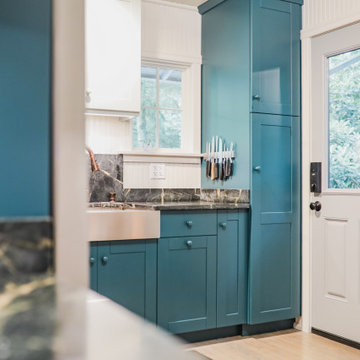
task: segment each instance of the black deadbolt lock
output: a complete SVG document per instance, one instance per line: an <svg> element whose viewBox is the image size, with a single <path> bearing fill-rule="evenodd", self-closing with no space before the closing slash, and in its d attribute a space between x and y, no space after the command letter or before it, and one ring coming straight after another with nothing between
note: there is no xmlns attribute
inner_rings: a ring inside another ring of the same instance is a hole
<svg viewBox="0 0 360 360"><path fill-rule="evenodd" d="M310 192L315 193L321 193L322 189L321 188L321 171L322 173L321 166L321 162L312 162L310 166Z"/></svg>
<svg viewBox="0 0 360 360"><path fill-rule="evenodd" d="M318 193L320 194L322 190L321 187L321 162L312 162L310 166L310 192L314 193Z"/></svg>

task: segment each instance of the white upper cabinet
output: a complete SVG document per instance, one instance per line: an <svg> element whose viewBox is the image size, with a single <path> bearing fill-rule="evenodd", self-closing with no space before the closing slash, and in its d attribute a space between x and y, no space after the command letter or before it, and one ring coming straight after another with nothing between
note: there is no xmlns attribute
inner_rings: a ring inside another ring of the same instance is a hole
<svg viewBox="0 0 360 360"><path fill-rule="evenodd" d="M86 95L86 108L88 114L94 114L124 116L136 116L140 111L141 45L141 0L86 0L86 70L87 74Z"/></svg>

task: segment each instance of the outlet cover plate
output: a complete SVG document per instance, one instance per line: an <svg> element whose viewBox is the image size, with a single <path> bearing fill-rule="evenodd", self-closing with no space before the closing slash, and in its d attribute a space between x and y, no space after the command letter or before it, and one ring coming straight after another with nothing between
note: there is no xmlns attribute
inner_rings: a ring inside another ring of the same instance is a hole
<svg viewBox="0 0 360 360"><path fill-rule="evenodd" d="M153 179L165 179L165 164L161 163L151 163L150 166L150 178Z"/></svg>

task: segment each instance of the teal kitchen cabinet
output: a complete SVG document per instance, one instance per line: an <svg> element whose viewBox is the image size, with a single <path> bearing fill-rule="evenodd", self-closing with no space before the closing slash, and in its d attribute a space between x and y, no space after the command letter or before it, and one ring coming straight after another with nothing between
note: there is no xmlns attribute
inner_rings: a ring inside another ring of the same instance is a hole
<svg viewBox="0 0 360 360"><path fill-rule="evenodd" d="M246 323L247 317L247 277L248 235L248 211L218 211L218 223L219 227L218 234L217 254L218 258L217 269L217 327L222 327L242 324Z"/></svg>
<svg viewBox="0 0 360 360"><path fill-rule="evenodd" d="M90 288L95 291L97 291L98 287L98 244L97 242L93 242L91 243L90 244L90 255L89 259L90 271Z"/></svg>
<svg viewBox="0 0 360 360"><path fill-rule="evenodd" d="M172 333L183 333L242 324L246 322L247 290L247 282L248 210L231 210L225 211L210 210L205 211L173 211L163 212L161 216L161 237L158 244L158 324Z"/></svg>
<svg viewBox="0 0 360 360"><path fill-rule="evenodd" d="M156 322L156 290L157 286L156 282L157 262L157 240L132 240L126 241L97 242L97 287L96 291L150 321ZM91 280L90 283L95 285L96 282ZM94 276L92 270L90 276Z"/></svg>
<svg viewBox="0 0 360 360"><path fill-rule="evenodd" d="M206 152L206 142L210 141L212 136L220 136L227 142L234 142L237 159L234 163L234 176L223 182L219 181L212 181L205 176L205 163L202 161L202 188L250 189L250 181L249 165L250 157L250 124L249 120L250 98L250 74L251 70L250 55L250 1L227 0L214 7L220 1L209 1L198 7L202 15L202 56L203 60L202 69L202 152Z"/></svg>
<svg viewBox="0 0 360 360"><path fill-rule="evenodd" d="M251 108L252 112L299 116L300 114L300 41L301 19L301 6L289 2L277 0L252 0L252 70L251 74L252 88L252 104Z"/></svg>
<svg viewBox="0 0 360 360"><path fill-rule="evenodd" d="M202 149L204 153L206 141L217 135L234 142L236 154L234 176L229 182L211 181L205 177L205 163L202 164L202 187L221 188L250 188L251 200L251 221L248 257L248 304L247 315L249 325L290 319L300 315L300 215L300 150L300 58L301 0L210 0L198 7L202 17L202 54L203 58L202 81Z"/></svg>
<svg viewBox="0 0 360 360"><path fill-rule="evenodd" d="M226 181L212 181L205 176L205 162L202 162L202 188L228 188L249 189L251 176L251 140L250 117L251 113L265 113L294 116L300 116L300 51L301 7L303 0L284 1L280 0L210 0L199 6L199 11L202 15L202 152L206 152L206 143L214 136L218 135L228 143L233 142L235 146L236 158L234 165L234 176Z"/></svg>
<svg viewBox="0 0 360 360"><path fill-rule="evenodd" d="M294 318L300 315L300 133L300 123L299 118L295 117L260 114L252 114L252 155L253 167L251 201L252 207L251 232L249 258L249 304L248 323L254 324Z"/></svg>
<svg viewBox="0 0 360 360"><path fill-rule="evenodd" d="M143 240L96 242L90 244L90 286L94 290L153 322L173 333L177 334L244 324L247 318L247 281L249 221L249 213L247 209L229 210L167 211L161 212L161 238L157 240Z"/></svg>
<svg viewBox="0 0 360 360"><path fill-rule="evenodd" d="M216 236L199 236L195 237L186 237L160 238L158 245L158 325L173 333L183 333L214 328L216 327Z"/></svg>

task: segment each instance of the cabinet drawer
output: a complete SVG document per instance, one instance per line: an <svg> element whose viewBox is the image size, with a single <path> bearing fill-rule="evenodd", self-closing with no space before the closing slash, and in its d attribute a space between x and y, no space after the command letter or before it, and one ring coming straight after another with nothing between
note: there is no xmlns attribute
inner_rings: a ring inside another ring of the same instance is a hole
<svg viewBox="0 0 360 360"><path fill-rule="evenodd" d="M185 211L177 212L170 211L172 212L163 212L161 215L161 237L169 237L211 235L216 235L217 231L217 215L216 211Z"/></svg>

